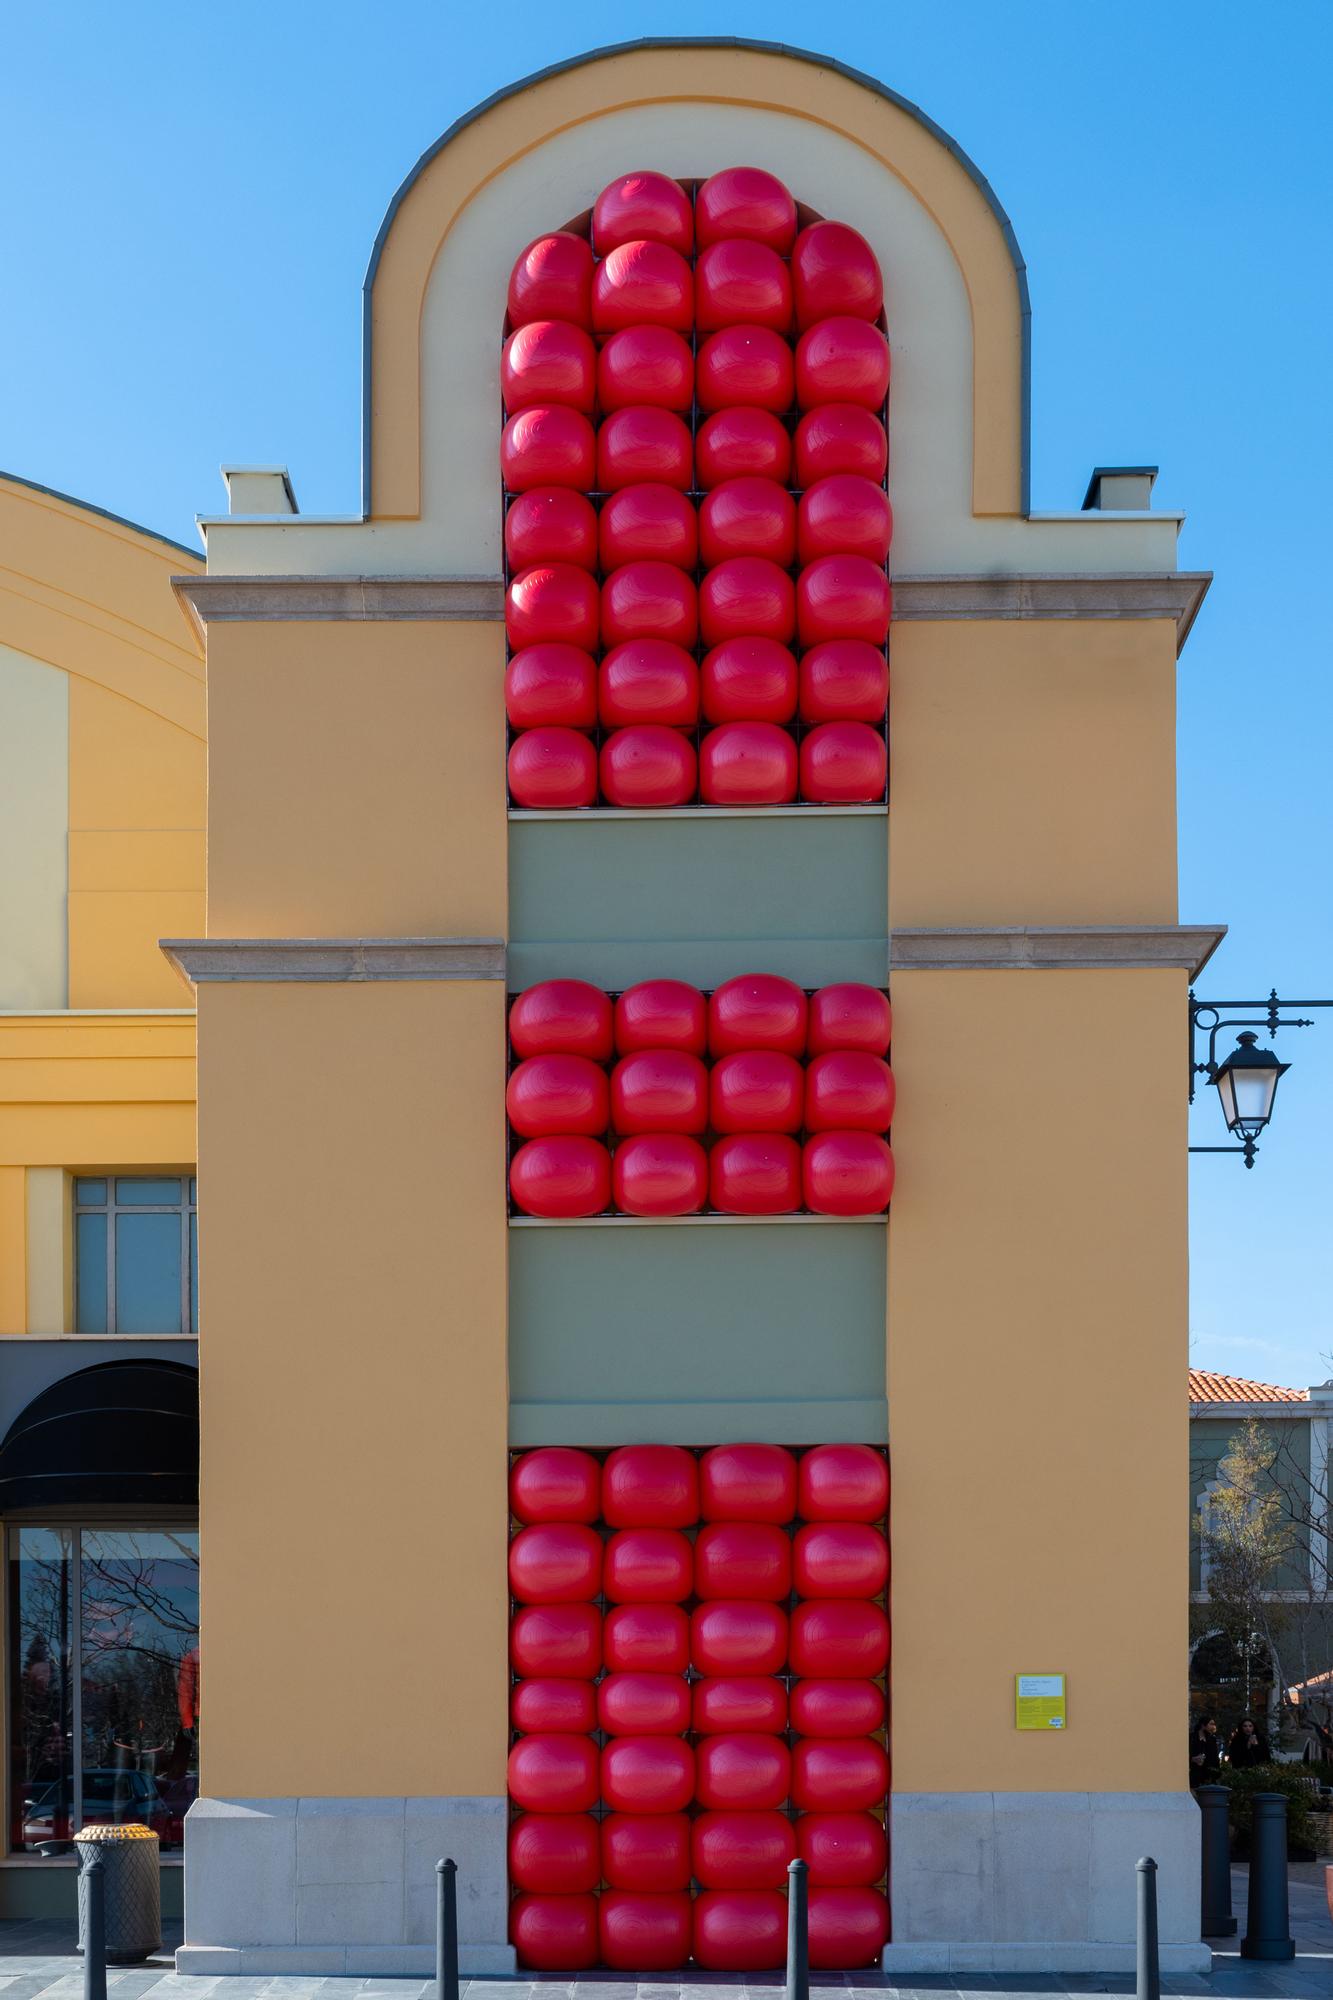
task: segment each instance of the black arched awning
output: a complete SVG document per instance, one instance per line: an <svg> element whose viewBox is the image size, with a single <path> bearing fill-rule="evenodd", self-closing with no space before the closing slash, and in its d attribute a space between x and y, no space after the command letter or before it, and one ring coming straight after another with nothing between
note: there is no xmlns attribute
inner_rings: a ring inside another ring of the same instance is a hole
<svg viewBox="0 0 1333 2000"><path fill-rule="evenodd" d="M191 1368L171 1362L144 1359L106 1362L69 1375L39 1393L19 1415L0 1444L0 1514L32 1509L152 1504L194 1510L198 1503L199 1418L197 1373Z"/></svg>

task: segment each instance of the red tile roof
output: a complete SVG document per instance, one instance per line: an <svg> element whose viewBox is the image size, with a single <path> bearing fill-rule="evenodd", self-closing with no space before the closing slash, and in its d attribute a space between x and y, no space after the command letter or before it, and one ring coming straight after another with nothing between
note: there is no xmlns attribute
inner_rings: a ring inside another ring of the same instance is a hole
<svg viewBox="0 0 1333 2000"><path fill-rule="evenodd" d="M1189 1397L1192 1402L1220 1404L1262 1402L1309 1402L1309 1392L1305 1389L1294 1389L1203 1370L1189 1369Z"/></svg>

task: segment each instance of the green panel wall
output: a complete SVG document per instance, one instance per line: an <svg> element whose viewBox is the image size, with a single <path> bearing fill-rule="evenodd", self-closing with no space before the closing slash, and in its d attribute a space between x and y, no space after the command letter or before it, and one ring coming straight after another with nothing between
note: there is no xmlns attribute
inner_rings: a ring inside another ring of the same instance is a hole
<svg viewBox="0 0 1333 2000"><path fill-rule="evenodd" d="M1201 1550L1197 1528L1199 1500L1204 1489L1219 1477L1219 1468L1237 1434L1243 1429L1245 1417L1222 1415L1190 1419L1190 1457L1191 1591L1200 1589ZM1303 1408L1288 1418L1262 1420L1277 1453L1271 1478L1274 1487L1287 1493L1290 1511L1283 1518L1289 1527L1310 1506L1310 1428L1308 1412ZM1307 1537L1296 1528L1289 1560L1279 1569L1274 1587L1298 1591L1307 1587L1309 1579L1309 1550Z"/></svg>

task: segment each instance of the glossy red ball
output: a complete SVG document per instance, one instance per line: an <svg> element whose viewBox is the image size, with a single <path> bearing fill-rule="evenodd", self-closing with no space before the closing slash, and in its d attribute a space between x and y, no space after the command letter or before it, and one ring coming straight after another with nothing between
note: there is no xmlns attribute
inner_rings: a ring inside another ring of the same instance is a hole
<svg viewBox="0 0 1333 2000"><path fill-rule="evenodd" d="M506 1090L506 1111L512 1127L525 1138L543 1138L558 1134L576 1134L594 1138L607 1130L610 1120L610 1101L606 1072L596 1063L580 1055L549 1054L521 1060L510 1075Z"/></svg>
<svg viewBox="0 0 1333 2000"><path fill-rule="evenodd" d="M694 305L693 273L683 254L664 244L640 239L620 244L598 262L593 273L592 298L593 329L600 334L640 325L662 325L684 334L692 329Z"/></svg>
<svg viewBox="0 0 1333 2000"><path fill-rule="evenodd" d="M612 1125L618 1133L673 1133L696 1134L705 1131L709 1118L709 1075L699 1057L678 1050L646 1048L619 1059L612 1074L610 1100Z"/></svg>
<svg viewBox="0 0 1333 2000"><path fill-rule="evenodd" d="M699 552L698 516L690 499L678 489L661 483L625 486L610 495L603 505L599 520L599 565L604 573L639 560L654 560L692 571L697 565Z"/></svg>
<svg viewBox="0 0 1333 2000"><path fill-rule="evenodd" d="M797 796L797 751L793 738L774 723L739 721L720 725L705 736L700 757L700 792L705 803L728 806L763 806L789 803Z"/></svg>
<svg viewBox="0 0 1333 2000"><path fill-rule="evenodd" d="M804 1072L798 1059L770 1050L741 1050L719 1057L710 1074L710 1125L718 1133L743 1133L796 1132L802 1127L804 1099Z"/></svg>
<svg viewBox="0 0 1333 2000"><path fill-rule="evenodd" d="M801 231L793 246L791 260L797 320L802 328L833 315L849 315L867 323L878 318L884 303L883 281L877 257L864 237L848 224L822 219Z"/></svg>
<svg viewBox="0 0 1333 2000"><path fill-rule="evenodd" d="M587 493L594 485L598 461L599 438L588 418L579 411L558 405L547 405L521 410L509 418L502 431L500 456L503 483L508 492L521 493L542 486L572 488Z"/></svg>
<svg viewBox="0 0 1333 2000"><path fill-rule="evenodd" d="M749 326L726 328L709 336L696 357L696 398L700 409L709 414L736 406L756 408L778 414L793 407L795 392L795 369L791 346L781 334L764 327Z"/></svg>
<svg viewBox="0 0 1333 2000"><path fill-rule="evenodd" d="M703 565L708 568L736 556L763 557L785 568L795 561L796 535L796 505L790 493L774 480L744 475L718 484L704 499L698 515L698 552Z"/></svg>
<svg viewBox="0 0 1333 2000"><path fill-rule="evenodd" d="M790 1596L792 1587L792 1544L788 1535L776 1524L753 1522L719 1522L706 1525L699 1531L694 1548L695 1594L702 1600L726 1599L782 1603ZM783 1062L789 1058L771 1058Z"/></svg>
<svg viewBox="0 0 1333 2000"><path fill-rule="evenodd" d="M702 182L695 195L696 240L700 248L730 237L762 243L783 254L790 250L797 231L797 207L789 190L776 176L761 168L741 167L722 170Z"/></svg>
<svg viewBox="0 0 1333 2000"><path fill-rule="evenodd" d="M795 352L795 387L797 404L804 411L829 403L849 403L879 413L888 395L890 376L890 352L888 342L878 329L861 320L843 317L822 320L802 333Z"/></svg>
<svg viewBox="0 0 1333 2000"><path fill-rule="evenodd" d="M793 1547L793 1573L797 1595L808 1598L875 1598L884 1591L888 1579L889 1559L887 1539L880 1528L866 1522L819 1522L799 1528Z"/></svg>
<svg viewBox="0 0 1333 2000"><path fill-rule="evenodd" d="M879 484L884 480L888 461L888 443L883 423L875 413L852 403L828 403L807 411L796 428L794 448L795 484L804 490L826 476L848 474L866 477Z"/></svg>
<svg viewBox="0 0 1333 2000"><path fill-rule="evenodd" d="M596 1745L585 1735L551 1733L521 1737L510 1751L508 1762L508 1792L516 1804L533 1812L574 1813L588 1810L598 1802L598 1758Z"/></svg>
<svg viewBox="0 0 1333 2000"><path fill-rule="evenodd" d="M778 1810L723 1809L706 1811L694 1820L692 1831L692 1856L694 1877L703 1888L774 1889L785 1886L787 1865L796 1857L796 1837L791 1821Z"/></svg>
<svg viewBox="0 0 1333 2000"><path fill-rule="evenodd" d="M510 1163L509 1187L513 1204L524 1213L563 1221L597 1214L608 1208L610 1200L610 1157L606 1146L591 1138L567 1134L530 1140L515 1152Z"/></svg>
<svg viewBox="0 0 1333 2000"><path fill-rule="evenodd" d="M818 989L809 1002L808 1053L813 1057L834 1050L858 1050L876 1056L885 1056L890 1046L892 1022L890 1003L887 994L867 985L848 982L834 984Z"/></svg>
<svg viewBox="0 0 1333 2000"><path fill-rule="evenodd" d="M710 1206L722 1213L762 1215L792 1213L801 1203L800 1148L795 1140L781 1134L743 1134L726 1136L715 1143L710 1152Z"/></svg>
<svg viewBox="0 0 1333 2000"><path fill-rule="evenodd" d="M619 176L598 194L592 212L592 241L597 256L604 257L617 247L639 240L662 243L687 256L694 246L694 216L690 198L680 183L657 171L641 170Z"/></svg>
<svg viewBox="0 0 1333 2000"><path fill-rule="evenodd" d="M684 1673L689 1665L689 1621L685 1612L677 1605L630 1605L613 1608L606 1616L603 1638L606 1666L611 1671Z"/></svg>
<svg viewBox="0 0 1333 2000"><path fill-rule="evenodd" d="M698 1213L708 1199L708 1159L704 1147L695 1139L676 1133L651 1133L631 1136L617 1146L613 1155L613 1204L622 1213L647 1216L671 1216Z"/></svg>
<svg viewBox="0 0 1333 2000"><path fill-rule="evenodd" d="M707 1002L701 990L680 980L654 979L633 985L618 996L614 1009L614 1035L617 1052L624 1055L644 1049L672 1049L703 1056L707 1046Z"/></svg>
<svg viewBox="0 0 1333 2000"><path fill-rule="evenodd" d="M603 414L634 405L658 407L683 414L690 410L694 389L694 355L687 340L672 329L660 326L630 326L611 335L601 349L597 361L597 399Z"/></svg>
<svg viewBox="0 0 1333 2000"><path fill-rule="evenodd" d="M541 1895L524 1893L515 1898L510 1908L510 1935L521 1966L551 1972L590 1970L597 1962L599 1946L597 1900L593 1895Z"/></svg>
<svg viewBox="0 0 1333 2000"><path fill-rule="evenodd" d="M516 497L509 505L505 525L506 557L512 572L543 563L570 563L592 571L598 567L598 517L586 496L569 487L537 487Z"/></svg>
<svg viewBox="0 0 1333 2000"><path fill-rule="evenodd" d="M773 639L745 637L723 641L708 652L701 668L702 713L709 722L720 723L744 720L780 723L793 719L798 689L797 663L791 650Z"/></svg>
<svg viewBox="0 0 1333 2000"><path fill-rule="evenodd" d="M808 1897L809 1964L813 1970L847 1970L878 1966L890 1927L886 1898L874 1888L811 1885Z"/></svg>
<svg viewBox="0 0 1333 2000"><path fill-rule="evenodd" d="M642 1975L684 1967L689 1959L692 1930L692 1904L688 1892L639 1892L610 1889L603 1892L598 1903L601 1958L605 1966Z"/></svg>
<svg viewBox="0 0 1333 2000"><path fill-rule="evenodd" d="M591 292L594 260L588 240L568 232L554 232L533 240L516 259L509 281L507 300L509 323L516 328L532 321L558 319L585 328L591 327Z"/></svg>
<svg viewBox="0 0 1333 2000"><path fill-rule="evenodd" d="M706 1889L695 1899L693 1909L693 1958L704 1969L723 1971L760 1971L782 1966L786 1954L787 1902L781 1892L770 1890Z"/></svg>
<svg viewBox="0 0 1333 2000"><path fill-rule="evenodd" d="M680 1675L656 1673L614 1673L605 1677L597 1687L597 1720L594 1725L610 1735L683 1735L690 1728L690 1693L688 1684ZM623 1535L674 1535L679 1531L665 1530L624 1530Z"/></svg>
<svg viewBox="0 0 1333 2000"><path fill-rule="evenodd" d="M653 560L632 561L615 570L601 586L601 628L604 645L612 648L628 640L659 637L688 648L694 646L698 633L699 608L694 580L669 562Z"/></svg>
<svg viewBox="0 0 1333 2000"><path fill-rule="evenodd" d="M699 593L699 622L704 645L710 647L732 637L760 636L788 644L795 631L795 592L791 576L774 562L755 556L740 556L721 562L704 576Z"/></svg>
<svg viewBox="0 0 1333 2000"><path fill-rule="evenodd" d="M806 1678L793 1684L791 1699L791 1727L798 1735L808 1737L849 1737L872 1734L883 1727L885 1719L885 1700L883 1692L875 1682L867 1680Z"/></svg>
<svg viewBox="0 0 1333 2000"><path fill-rule="evenodd" d="M803 990L793 982L778 975L759 973L735 977L716 988L709 998L709 1049L716 1058L738 1050L767 1049L798 1057L804 1054L808 1020L808 1003Z"/></svg>
<svg viewBox="0 0 1333 2000"><path fill-rule="evenodd" d="M828 639L854 638L881 648L887 640L891 611L890 585L882 568L857 555L831 555L818 558L801 571L797 585L797 620L802 647L812 647Z"/></svg>
<svg viewBox="0 0 1333 2000"><path fill-rule="evenodd" d="M791 1784L792 1758L786 1745L780 1737L749 1734L706 1736L699 1741L696 1753L696 1797L703 1807L766 1810L779 1807L786 1803Z"/></svg>
<svg viewBox="0 0 1333 2000"><path fill-rule="evenodd" d="M573 1523L541 1523L524 1526L510 1543L508 1555L509 1586L512 1596L520 1603L552 1604L591 1601L602 1592L603 1544L600 1536L589 1526Z"/></svg>
<svg viewBox="0 0 1333 2000"><path fill-rule="evenodd" d="M598 1822L589 1814L526 1813L511 1824L509 1836L509 1872L512 1885L519 1890L545 1894L586 1894L596 1889L602 1879Z"/></svg>
<svg viewBox="0 0 1333 2000"><path fill-rule="evenodd" d="M540 404L565 405L589 414L595 406L597 357L590 335L577 325L554 319L531 321L512 333L504 343L501 360L501 384L504 407L508 414Z"/></svg>
<svg viewBox="0 0 1333 2000"><path fill-rule="evenodd" d="M597 676L599 717L605 727L625 727L636 723L651 722L676 727L692 727L699 714L699 672L692 655L670 640L643 638L617 645L603 659Z"/></svg>
<svg viewBox="0 0 1333 2000"><path fill-rule="evenodd" d="M698 1475L696 1458L681 1447L663 1444L639 1444L620 1447L610 1453L603 1466L603 1506L605 1522L612 1527L653 1526L684 1528L693 1526L698 1518Z"/></svg>
<svg viewBox="0 0 1333 2000"><path fill-rule="evenodd" d="M884 1454L865 1444L824 1444L803 1453L798 1466L798 1516L805 1521L846 1521L877 1522L886 1515L889 1497L889 1472Z"/></svg>
<svg viewBox="0 0 1333 2000"><path fill-rule="evenodd" d="M788 1619L785 1611L774 1603L749 1600L717 1600L698 1605L690 1621L690 1664L700 1675L771 1675L784 1670L788 1649Z"/></svg>
<svg viewBox="0 0 1333 2000"><path fill-rule="evenodd" d="M522 1733L590 1733L597 1728L597 1699L591 1682L569 1678L539 1677L516 1682L511 1690L510 1711L511 1728Z"/></svg>
<svg viewBox="0 0 1333 2000"><path fill-rule="evenodd" d="M692 1688L692 1727L696 1733L713 1734L758 1733L777 1736L786 1729L788 1721L788 1699L786 1687L776 1677L757 1675L712 1676L694 1681Z"/></svg>
<svg viewBox="0 0 1333 2000"><path fill-rule="evenodd" d="M602 1664L602 1615L595 1606L588 1604L524 1607L515 1614L510 1629L510 1660L516 1674L523 1676L546 1676L586 1680L594 1679Z"/></svg>
<svg viewBox="0 0 1333 2000"><path fill-rule="evenodd" d="M645 723L615 731L604 740L599 761L601 791L607 803L621 808L656 809L680 806L692 800L697 786L697 761L693 744L675 729Z"/></svg>
<svg viewBox="0 0 1333 2000"><path fill-rule="evenodd" d="M607 1884L614 1889L670 1892L687 1888L690 1881L690 1821L683 1813L658 1815L638 1814L610 1814L601 1822L603 1875Z"/></svg>
<svg viewBox="0 0 1333 2000"><path fill-rule="evenodd" d="M514 729L554 726L591 730L597 722L597 664L588 652L560 641L523 648L510 659L505 674L505 707L508 720Z"/></svg>
<svg viewBox="0 0 1333 2000"><path fill-rule="evenodd" d="M555 1053L581 1055L599 1062L608 1059L612 1052L612 1006L608 994L582 980L553 979L535 983L518 994L511 1005L508 1023L509 1040L513 1053L521 1058Z"/></svg>
<svg viewBox="0 0 1333 2000"><path fill-rule="evenodd" d="M868 1886L883 1879L887 1866L887 1842L883 1823L867 1811L813 1811L802 1814L796 1823L795 1836L799 1857L806 1861L811 1886Z"/></svg>
<svg viewBox="0 0 1333 2000"><path fill-rule="evenodd" d="M892 1070L881 1057L859 1050L833 1050L814 1057L806 1069L805 1126L809 1133L840 1129L886 1133L891 1126L895 1102L895 1088Z"/></svg>
<svg viewBox="0 0 1333 2000"><path fill-rule="evenodd" d="M745 476L764 477L785 485L789 477L791 464L791 436L777 416L766 410L749 407L725 408L708 417L698 431L695 446L698 486L707 492L729 478Z"/></svg>
<svg viewBox="0 0 1333 2000"><path fill-rule="evenodd" d="M838 1130L820 1133L806 1140L803 1158L802 1179L805 1205L815 1213L848 1216L881 1213L891 1201L895 1175L893 1154L886 1139L866 1131Z"/></svg>
<svg viewBox="0 0 1333 2000"><path fill-rule="evenodd" d="M576 809L591 806L597 798L597 752L588 737L571 728L542 727L526 730L512 742L507 759L508 788L515 806L530 809Z"/></svg>
<svg viewBox="0 0 1333 2000"><path fill-rule="evenodd" d="M688 1745L674 1736L621 1736L605 1744L601 1756L601 1800L606 1806L621 1812L653 1814L676 1813L689 1804L695 1793L695 1756Z"/></svg>
<svg viewBox="0 0 1333 2000"><path fill-rule="evenodd" d="M690 1542L679 1530L659 1527L625 1528L614 1533L607 1542L604 1567L604 1594L610 1602L677 1603L691 1595L693 1580L693 1554Z"/></svg>
<svg viewBox="0 0 1333 2000"><path fill-rule="evenodd" d="M795 1675L865 1680L884 1672L889 1656L889 1627L885 1612L875 1603L851 1600L812 1600L797 1605L791 1615L790 1664Z"/></svg>
<svg viewBox="0 0 1333 2000"><path fill-rule="evenodd" d="M882 566L887 560L892 536L892 513L886 493L878 483L857 474L839 473L824 477L805 490L800 500L798 518L798 554L803 565L824 554L848 553L861 555Z"/></svg>
<svg viewBox="0 0 1333 2000"><path fill-rule="evenodd" d="M591 653L597 649L599 638L600 592L595 578L585 569L569 564L536 564L520 572L508 586L505 611L506 633L510 647L516 650L535 644L564 642Z"/></svg>
<svg viewBox="0 0 1333 2000"><path fill-rule="evenodd" d="M874 725L882 722L887 707L890 671L882 649L861 639L829 639L813 646L801 656L799 682L801 720L813 724L836 720L852 720Z"/></svg>
<svg viewBox="0 0 1333 2000"><path fill-rule="evenodd" d="M795 1456L783 1446L766 1443L740 1443L714 1447L705 1453L700 1463L701 1516L705 1521L756 1521L783 1524L792 1520L796 1512L797 1472Z"/></svg>
<svg viewBox="0 0 1333 2000"><path fill-rule="evenodd" d="M785 335L792 327L793 309L792 285L788 265L771 247L743 239L728 239L715 242L701 252L695 267L695 323L700 334L740 325L763 326Z"/></svg>
<svg viewBox="0 0 1333 2000"><path fill-rule="evenodd" d="M690 431L681 417L668 409L636 405L615 410L599 425L594 444L595 483L602 491L611 492L635 483L662 483L686 492L693 480L693 445ZM592 488L594 480L591 475L586 480L562 482Z"/></svg>

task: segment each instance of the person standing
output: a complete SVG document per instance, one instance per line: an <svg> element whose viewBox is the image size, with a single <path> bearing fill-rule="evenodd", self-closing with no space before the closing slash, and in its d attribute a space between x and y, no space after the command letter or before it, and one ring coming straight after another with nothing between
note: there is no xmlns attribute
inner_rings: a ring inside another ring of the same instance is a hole
<svg viewBox="0 0 1333 2000"><path fill-rule="evenodd" d="M1192 1788L1200 1784L1212 1782L1220 1769L1222 1746L1215 1718L1209 1714L1195 1726L1190 1735L1190 1784Z"/></svg>
<svg viewBox="0 0 1333 2000"><path fill-rule="evenodd" d="M1252 1717L1244 1716L1228 1743L1228 1759L1233 1768L1248 1768L1270 1762L1270 1747L1267 1739L1258 1729Z"/></svg>

